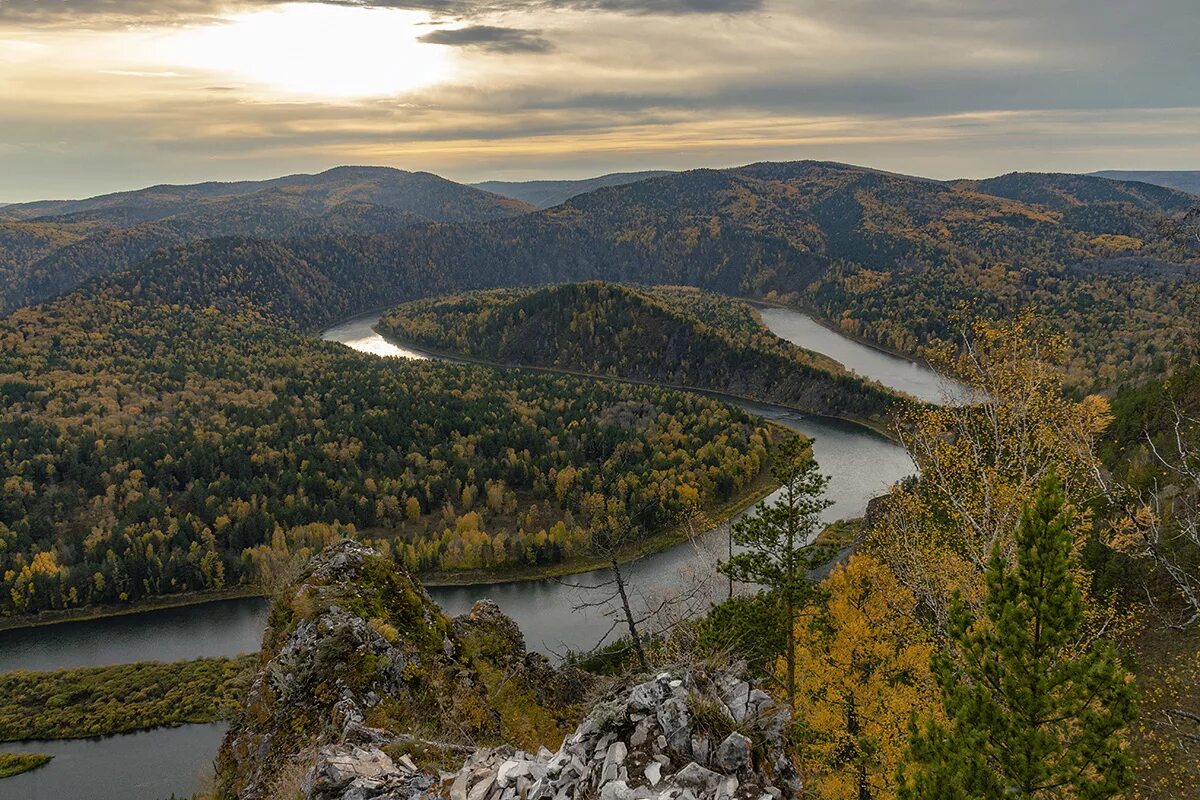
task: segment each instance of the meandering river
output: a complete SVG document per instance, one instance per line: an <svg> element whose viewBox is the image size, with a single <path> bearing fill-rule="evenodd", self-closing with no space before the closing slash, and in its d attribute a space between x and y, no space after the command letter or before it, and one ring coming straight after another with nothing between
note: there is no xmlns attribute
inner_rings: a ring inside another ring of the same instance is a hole
<svg viewBox="0 0 1200 800"><path fill-rule="evenodd" d="M259 649L267 605L262 599L249 598L27 629L0 632L0 671L19 669L47 670L62 667L242 654ZM57 755L48 766L0 783L0 800L29 800L75 797L97 800L160 800L174 793L185 796L199 789L199 777L209 766L224 727L218 725L193 725L94 740L0 745L0 751L36 751ZM824 515L829 520L861 515L868 500L913 471L905 451L886 438L862 426L758 403L738 402L749 410L812 437L818 462L831 479L827 492L834 505ZM553 579L485 585L430 588L431 596L451 615L466 612L477 599L491 598L520 625L530 647L551 653L594 646L612 624L599 610L573 612L580 591ZM837 359L852 370L922 399L937 400L938 377L925 367L852 342L795 311L768 308L763 319L780 336ZM726 545L719 530L628 565L628 581L642 593L671 589L699 571L711 569L711 557ZM379 314L359 316L325 331L322 337L377 356L419 358L426 356L390 343L372 330ZM605 576L602 572L569 579L585 585Z"/></svg>
<svg viewBox="0 0 1200 800"><path fill-rule="evenodd" d="M761 307L759 311L764 324L779 337L838 361L851 371L929 403L942 403L955 400L964 388L942 378L925 365L874 348L844 336L826 327L808 315L787 308Z"/></svg>

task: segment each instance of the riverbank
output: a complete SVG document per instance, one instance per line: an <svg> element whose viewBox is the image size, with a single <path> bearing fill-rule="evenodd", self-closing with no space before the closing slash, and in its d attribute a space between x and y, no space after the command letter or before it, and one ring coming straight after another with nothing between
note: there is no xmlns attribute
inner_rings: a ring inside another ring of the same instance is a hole
<svg viewBox="0 0 1200 800"><path fill-rule="evenodd" d="M31 615L0 617L0 631L33 628L72 622L80 622L204 604L225 600L261 597L266 595L260 588L251 586L239 586L220 590L200 591L150 597L130 603L117 605L104 605L46 611Z"/></svg>
<svg viewBox="0 0 1200 800"><path fill-rule="evenodd" d="M920 355L901 351L857 334L842 331L816 307L802 304L787 303L766 298L748 297L736 297L754 307L764 307L775 308L802 314L830 332L878 352L911 362L924 367L931 368L927 360Z"/></svg>
<svg viewBox="0 0 1200 800"><path fill-rule="evenodd" d="M0 779L13 777L40 767L51 761L52 756L39 753L0 753Z"/></svg>
<svg viewBox="0 0 1200 800"><path fill-rule="evenodd" d="M147 662L56 670L47 672L19 671L0 674L0 743L92 738L180 725L223 721L240 708L240 700L258 663L257 653L236 658L204 658L171 663ZM69 705L60 700L70 697Z"/></svg>
<svg viewBox="0 0 1200 800"><path fill-rule="evenodd" d="M461 587L528 582L570 576L610 567L609 561L598 558L584 558L542 567L499 571L477 570L461 573L432 573L419 577L426 587ZM703 510L706 527L701 533L707 533L720 527L750 508L779 488L765 468L756 479L744 491L722 505ZM689 540L696 532L689 530L686 524L681 523L649 537L636 546L621 551L618 557L619 564L627 564L664 551ZM787 429L768 421L773 428Z"/></svg>

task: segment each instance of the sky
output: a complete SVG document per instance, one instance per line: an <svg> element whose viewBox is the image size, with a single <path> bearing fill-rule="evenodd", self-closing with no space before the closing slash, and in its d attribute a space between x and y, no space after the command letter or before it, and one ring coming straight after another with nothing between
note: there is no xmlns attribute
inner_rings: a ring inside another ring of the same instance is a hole
<svg viewBox="0 0 1200 800"><path fill-rule="evenodd" d="M614 171L729 166L762 160L829 159L937 178L988 176L1016 170L1200 169L1200 1L1191 0L377 0L295 3L276 0L0 0L0 202L79 197L167 182L264 178L352 163L431 171L456 180L578 178Z"/></svg>

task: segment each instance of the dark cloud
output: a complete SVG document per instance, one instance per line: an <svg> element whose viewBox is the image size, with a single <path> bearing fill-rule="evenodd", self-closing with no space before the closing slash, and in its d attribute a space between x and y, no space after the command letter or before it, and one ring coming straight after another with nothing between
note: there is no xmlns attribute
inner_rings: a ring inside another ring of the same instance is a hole
<svg viewBox="0 0 1200 800"><path fill-rule="evenodd" d="M560 3L541 3L542 6L565 6L579 9L638 14L737 14L755 12L763 8L765 0L568 0Z"/></svg>
<svg viewBox="0 0 1200 800"><path fill-rule="evenodd" d="M158 24L182 22L213 16L233 8L277 5L297 0L0 0L0 21L60 27L84 24L90 26L101 25ZM334 5L426 11L446 19L470 19L489 14L516 12L545 12L564 9L641 15L738 14L760 11L766 0L308 0Z"/></svg>
<svg viewBox="0 0 1200 800"><path fill-rule="evenodd" d="M485 25L475 25L459 28L435 30L418 38L425 43L477 48L497 52L529 52L534 53L547 52L552 49L552 45L536 31Z"/></svg>

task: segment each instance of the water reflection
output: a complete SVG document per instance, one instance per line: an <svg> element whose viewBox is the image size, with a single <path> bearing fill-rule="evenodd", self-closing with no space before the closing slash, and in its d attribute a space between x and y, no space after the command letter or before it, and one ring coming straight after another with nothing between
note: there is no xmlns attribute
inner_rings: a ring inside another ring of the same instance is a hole
<svg viewBox="0 0 1200 800"><path fill-rule="evenodd" d="M208 602L203 604L30 628L0 631L0 672L20 669L41 671L72 667L109 665L145 660L172 661L211 656L232 656L256 651L260 648L267 603L262 597Z"/></svg>
<svg viewBox="0 0 1200 800"><path fill-rule="evenodd" d="M191 725L96 739L55 741L32 741L0 745L3 752L35 752L55 756L49 764L32 771L0 781L0 797L4 800L164 800L170 796L189 797L201 790L212 773L212 761L226 729L225 723Z"/></svg>
<svg viewBox="0 0 1200 800"><path fill-rule="evenodd" d="M371 312L353 318L328 329L322 333L322 338L329 341L342 343L358 351L374 355L389 357L393 356L425 361L430 357L420 352L398 346L388 341L373 330L373 326L379 321L380 312Z"/></svg>
<svg viewBox="0 0 1200 800"><path fill-rule="evenodd" d="M790 309L765 307L759 309L764 324L779 337L807 349L833 358L851 371L924 401L934 403L957 402L957 397L963 387L955 382L945 380L927 366L871 347L843 336L825 327L808 315Z"/></svg>

